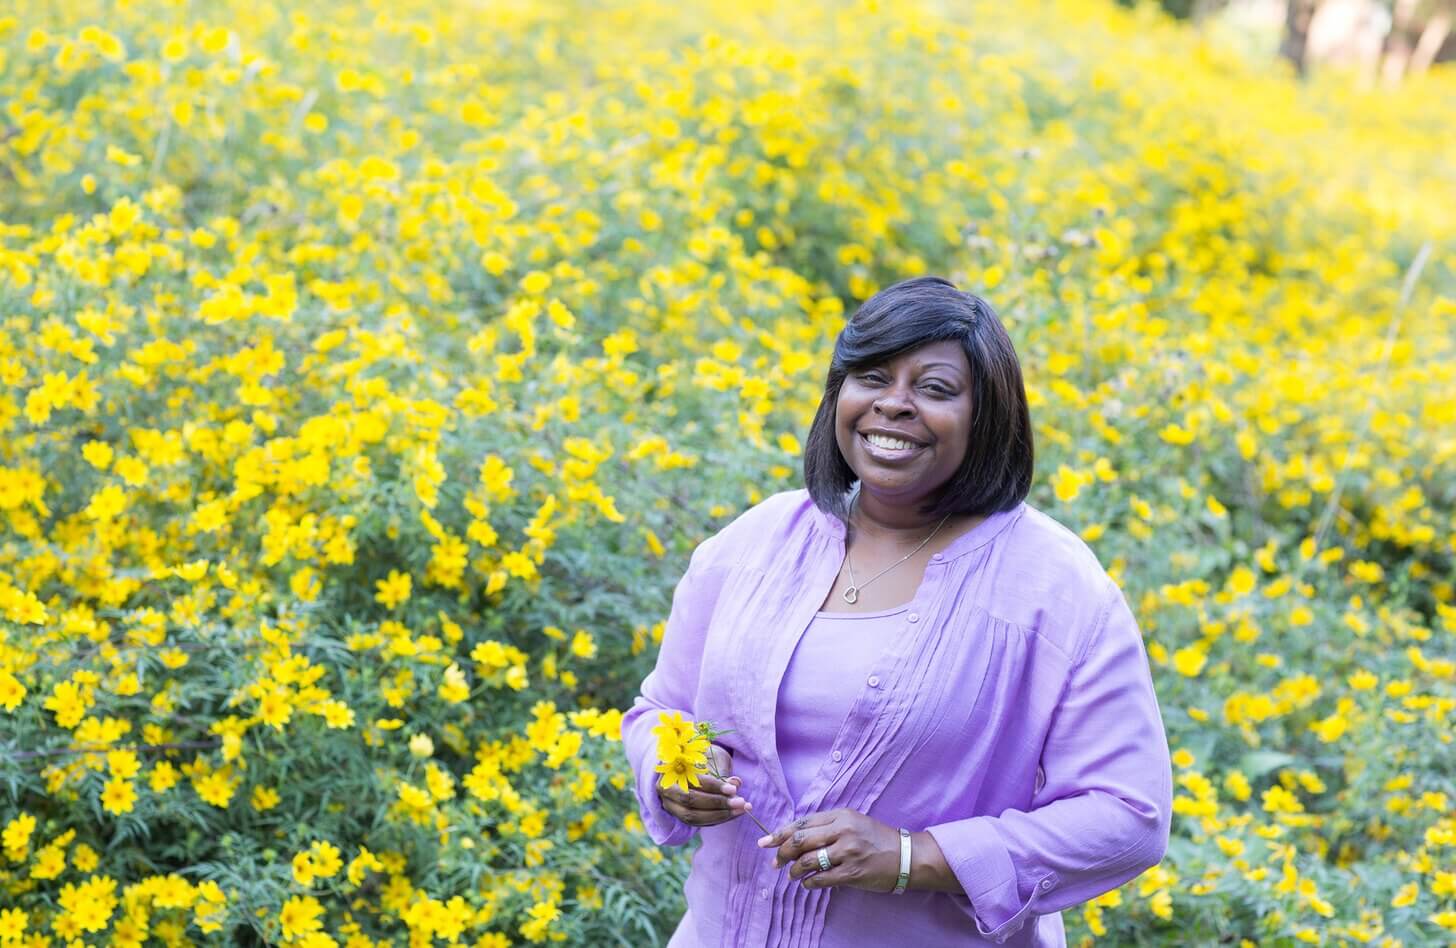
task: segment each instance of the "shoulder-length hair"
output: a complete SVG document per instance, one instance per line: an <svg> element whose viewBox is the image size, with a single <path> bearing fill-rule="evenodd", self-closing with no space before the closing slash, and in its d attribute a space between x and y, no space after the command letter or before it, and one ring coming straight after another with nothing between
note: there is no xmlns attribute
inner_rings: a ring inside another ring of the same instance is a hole
<svg viewBox="0 0 1456 948"><path fill-rule="evenodd" d="M805 485L816 506L846 522L848 518L848 491L858 479L838 448L835 427L837 400L848 373L877 365L925 344L952 339L959 341L967 358L971 376L972 418L968 449L959 469L941 490L938 498L920 510L927 517L986 514L1012 509L1028 495L1033 476L1034 444L1022 373L1012 341L991 305L975 294L959 290L949 281L935 275L911 278L880 290L860 306L836 339L822 399L806 439L803 458Z"/></svg>

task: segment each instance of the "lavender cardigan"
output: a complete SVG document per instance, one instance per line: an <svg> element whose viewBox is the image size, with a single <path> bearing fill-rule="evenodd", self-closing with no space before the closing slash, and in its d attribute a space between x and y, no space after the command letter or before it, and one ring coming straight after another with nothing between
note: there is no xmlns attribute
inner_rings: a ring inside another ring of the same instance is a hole
<svg viewBox="0 0 1456 948"><path fill-rule="evenodd" d="M819 510L803 488L775 493L699 544L676 588L658 659L622 723L623 748L635 775L640 816L656 844L677 846L701 836L684 890L702 946L845 946L870 944L1059 946L1065 943L1059 912L1127 882L1162 859L1169 838L1172 784L1169 753L1140 632L1122 592L1079 537L1028 503L991 515L932 556L903 624L865 677L844 684L857 695L821 771L800 800L790 797L779 758L775 722L778 690L794 647L833 585L844 556L846 529L840 520ZM711 827L691 827L664 811L655 789L657 711L673 709L736 731L721 738L757 817L772 829L814 811L846 807L935 838L966 895L910 889L898 896L841 886L806 890L754 842L762 832L744 816Z"/></svg>

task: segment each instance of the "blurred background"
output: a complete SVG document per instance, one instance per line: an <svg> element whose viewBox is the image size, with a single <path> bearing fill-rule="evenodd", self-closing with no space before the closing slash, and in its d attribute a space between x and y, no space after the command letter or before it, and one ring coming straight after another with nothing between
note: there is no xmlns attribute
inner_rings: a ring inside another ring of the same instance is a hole
<svg viewBox="0 0 1456 948"><path fill-rule="evenodd" d="M1170 15L1217 32L1223 38L1255 55L1281 56L1301 75L1324 69L1345 70L1367 85L1380 81L1393 86L1409 75L1425 73L1434 65L1456 59L1456 43L1451 34L1456 7L1446 0L1290 0L1240 0L1201 2L1169 1L1160 6Z"/></svg>
<svg viewBox="0 0 1456 948"><path fill-rule="evenodd" d="M1065 915L1072 944L1433 945L1456 938L1456 661L1456 214L1451 3L816 2L560 2L63 0L0 11L0 944L660 945L679 920L690 851L655 847L642 830L619 719L656 659L673 591L695 547L753 504L802 485L801 444L821 397L831 344L855 307L881 287L923 272L944 275L997 308L1022 358L1038 451L1031 502L1077 533L1123 588L1142 628L1176 768L1174 835L1161 866Z"/></svg>

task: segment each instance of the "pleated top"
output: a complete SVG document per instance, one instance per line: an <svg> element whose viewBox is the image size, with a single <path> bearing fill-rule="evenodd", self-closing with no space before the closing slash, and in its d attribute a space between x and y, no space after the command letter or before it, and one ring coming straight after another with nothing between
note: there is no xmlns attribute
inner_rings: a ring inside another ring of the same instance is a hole
<svg viewBox="0 0 1456 948"><path fill-rule="evenodd" d="M637 816L654 843L675 847L700 839L683 892L691 913L672 944L711 948L777 946L844 948L869 944L1063 946L1062 911L1118 886L1159 862L1166 848L1171 816L1171 763L1141 635L1123 594L1078 535L1025 502L988 516L931 557L914 597L879 629L839 630L841 647L826 655L826 633L850 621L815 621L844 561L846 526L799 489L773 494L699 545L676 588L657 661L622 720L623 750L636 778ZM665 710L734 730L721 738L756 816L773 830L822 810L846 808L935 839L962 891L917 890L915 874L902 895L838 885L806 890L755 843L762 831L744 816L710 827L689 826L666 812L657 794L655 724Z"/></svg>
<svg viewBox="0 0 1456 948"><path fill-rule="evenodd" d="M790 795L797 800L805 795L819 778L828 779L836 762L834 746L855 700L866 683L879 684L875 666L882 659L896 636L903 631L909 606L905 604L891 609L854 613L818 611L795 648L779 690L776 723L777 749Z"/></svg>

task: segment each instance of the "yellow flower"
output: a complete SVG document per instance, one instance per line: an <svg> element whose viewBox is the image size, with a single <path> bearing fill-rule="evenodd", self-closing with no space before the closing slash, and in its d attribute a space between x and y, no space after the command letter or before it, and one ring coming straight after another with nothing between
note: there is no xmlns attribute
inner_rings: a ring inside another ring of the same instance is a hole
<svg viewBox="0 0 1456 948"><path fill-rule="evenodd" d="M1181 674L1190 678L1198 676L1206 663L1206 655L1203 650L1197 647L1191 646L1177 650L1172 656L1175 669Z"/></svg>
<svg viewBox="0 0 1456 948"><path fill-rule="evenodd" d="M439 687L438 692L440 699L450 703L457 704L469 699L470 689L463 670L458 664L452 662L445 670L444 679Z"/></svg>
<svg viewBox="0 0 1456 948"><path fill-rule="evenodd" d="M0 909L0 943L18 942L24 934L29 920L28 913L18 908Z"/></svg>
<svg viewBox="0 0 1456 948"><path fill-rule="evenodd" d="M91 702L79 686L73 681L61 681L56 684L51 695L43 702L43 707L55 713L57 724L62 727L69 728L79 724Z"/></svg>
<svg viewBox="0 0 1456 948"><path fill-rule="evenodd" d="M685 743L697 733L694 723L684 717L679 710L659 712L658 722L650 732L662 739L672 739L679 743Z"/></svg>
<svg viewBox="0 0 1456 948"><path fill-rule="evenodd" d="M288 899L281 908L279 918L284 938L289 939L300 938L309 933L318 931L323 927L320 918L323 912L323 907L313 896L296 896Z"/></svg>
<svg viewBox="0 0 1456 948"><path fill-rule="evenodd" d="M226 770L217 770L193 781L194 788L200 797L206 802L218 808L227 809L236 787L235 781Z"/></svg>
<svg viewBox="0 0 1456 948"><path fill-rule="evenodd" d="M1225 776L1224 786L1238 801L1246 801L1250 798L1252 791L1251 785L1245 775L1241 771L1231 770Z"/></svg>
<svg viewBox="0 0 1456 948"><path fill-rule="evenodd" d="M1379 684L1379 680L1377 676L1363 669L1352 674L1347 677L1347 682L1352 689L1358 691L1363 691L1372 689Z"/></svg>
<svg viewBox="0 0 1456 948"><path fill-rule="evenodd" d="M106 756L108 768L114 777L125 779L133 778L140 770L140 762L134 752L129 750L109 751Z"/></svg>
<svg viewBox="0 0 1456 948"><path fill-rule="evenodd" d="M8 670L0 669L0 706L8 712L13 712L19 707L28 691L15 676Z"/></svg>
<svg viewBox="0 0 1456 948"><path fill-rule="evenodd" d="M582 629L577 629L570 646L571 652L578 657L586 659L593 658L597 652L597 648L590 633Z"/></svg>
<svg viewBox="0 0 1456 948"><path fill-rule="evenodd" d="M1228 579L1228 588L1237 596L1244 596L1250 593L1255 587L1257 582L1255 574L1248 567L1240 565L1233 570Z"/></svg>
<svg viewBox="0 0 1456 948"><path fill-rule="evenodd" d="M343 864L340 850L329 841L319 840L311 844L309 854L311 858L313 871L316 876L322 878L332 877L342 869Z"/></svg>
<svg viewBox="0 0 1456 948"><path fill-rule="evenodd" d="M549 274L538 270L533 270L520 280L520 287L523 292L530 295L539 295L549 288L552 282Z"/></svg>
<svg viewBox="0 0 1456 948"><path fill-rule="evenodd" d="M706 765L699 754L676 754L661 762L655 767L655 771L662 774L658 786L665 788L676 786L685 792L690 786L695 787L700 785L698 774L706 770Z"/></svg>
<svg viewBox="0 0 1456 948"><path fill-rule="evenodd" d="M117 904L115 893L117 884L115 880L104 876L92 876L82 883L67 883L62 889L58 899L60 905L79 929L90 932L97 932L106 928Z"/></svg>
<svg viewBox="0 0 1456 948"><path fill-rule="evenodd" d="M1063 464L1061 464L1051 479L1052 486L1057 499L1065 503L1072 502L1079 494L1082 486L1087 477Z"/></svg>
<svg viewBox="0 0 1456 948"><path fill-rule="evenodd" d="M311 886L316 874L313 865L309 852L299 852L294 855L291 862L292 876L296 883L306 887Z"/></svg>
<svg viewBox="0 0 1456 948"><path fill-rule="evenodd" d="M396 608L410 598L412 581L410 575L391 569L386 579L376 581L376 590L375 600L390 609Z"/></svg>
<svg viewBox="0 0 1456 948"><path fill-rule="evenodd" d="M278 792L274 788L259 785L254 787L250 797L250 802L253 809L260 812L266 811L278 805L281 798Z"/></svg>
<svg viewBox="0 0 1456 948"><path fill-rule="evenodd" d="M281 731L291 717L293 708L286 689L274 687L269 689L258 699L258 718L276 730Z"/></svg>
<svg viewBox="0 0 1456 948"><path fill-rule="evenodd" d="M116 777L107 781L100 798L105 810L114 815L120 815L131 811L136 799L136 793L132 781Z"/></svg>
<svg viewBox="0 0 1456 948"><path fill-rule="evenodd" d="M29 840L37 824L36 818L28 813L22 812L8 822L0 833L0 843L6 851L7 858L14 862L23 861L29 845Z"/></svg>

